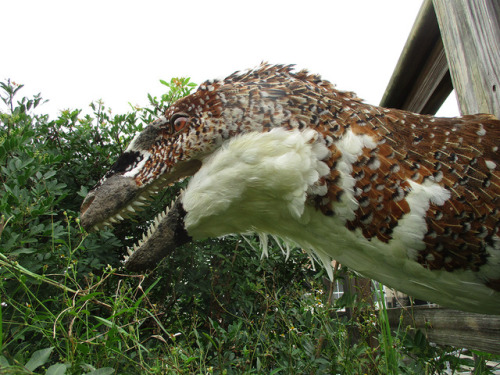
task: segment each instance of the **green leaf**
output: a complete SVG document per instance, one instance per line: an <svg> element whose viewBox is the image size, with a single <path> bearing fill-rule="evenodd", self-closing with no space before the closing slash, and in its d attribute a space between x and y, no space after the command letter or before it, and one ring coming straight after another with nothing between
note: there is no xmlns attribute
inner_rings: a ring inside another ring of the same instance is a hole
<svg viewBox="0 0 500 375"><path fill-rule="evenodd" d="M0 355L0 368L7 367L11 366L10 365L8 361L4 356Z"/></svg>
<svg viewBox="0 0 500 375"><path fill-rule="evenodd" d="M149 286L147 290L143 293L141 297L139 297L137 301L134 304L134 308L136 308L141 304L144 297L148 296L150 292L156 285L161 279L161 277L160 277L154 282L153 282L151 286Z"/></svg>
<svg viewBox="0 0 500 375"><path fill-rule="evenodd" d="M87 196L88 192L88 188L84 186L81 186L80 189L81 190L77 193L80 197L85 198Z"/></svg>
<svg viewBox="0 0 500 375"><path fill-rule="evenodd" d="M105 367L86 373L86 375L110 375L115 373L115 371L113 368Z"/></svg>
<svg viewBox="0 0 500 375"><path fill-rule="evenodd" d="M50 170L44 174L44 178L47 179L51 178L52 177L56 174L56 171L52 170Z"/></svg>
<svg viewBox="0 0 500 375"><path fill-rule="evenodd" d="M281 368L278 368L274 370L270 373L270 375L274 375L279 373L281 371L286 369L283 367L279 367Z"/></svg>
<svg viewBox="0 0 500 375"><path fill-rule="evenodd" d="M216 349L219 349L219 347L215 341L211 336L204 332L202 334L205 336Z"/></svg>
<svg viewBox="0 0 500 375"><path fill-rule="evenodd" d="M59 363L58 363L49 367L46 372L46 375L62 375L66 374L66 371L69 366L70 365Z"/></svg>
<svg viewBox="0 0 500 375"><path fill-rule="evenodd" d="M50 348L43 349L35 351L29 360L25 365L25 366L28 370L33 371L39 367L45 364L49 358L52 351L53 351L54 347L50 347Z"/></svg>
<svg viewBox="0 0 500 375"><path fill-rule="evenodd" d="M101 317L95 316L96 319L109 328L116 328L118 331L120 333L128 336L128 334L123 328L118 326L114 323L108 320Z"/></svg>

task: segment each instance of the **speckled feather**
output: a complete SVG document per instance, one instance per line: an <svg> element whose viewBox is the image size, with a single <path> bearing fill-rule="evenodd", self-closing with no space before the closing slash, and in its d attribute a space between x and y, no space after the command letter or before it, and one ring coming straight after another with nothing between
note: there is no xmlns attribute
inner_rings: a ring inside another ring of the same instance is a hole
<svg viewBox="0 0 500 375"><path fill-rule="evenodd" d="M356 135L369 135L376 143L375 149L364 148L363 153L353 164L353 176L356 180L355 195L359 203L355 218L345 223L350 230L360 228L366 238L376 237L383 242L391 241L391 234L401 217L409 212L409 206L405 198L410 190L409 180L419 183L429 180L439 183L451 192L451 198L442 206L431 204L426 217L428 229L424 239L427 246L417 254L416 261L430 269L452 271L458 269L478 271L488 260L487 245L493 246L500 224L499 196L500 192L500 173L497 168L500 133L500 122L491 115L475 115L458 118L438 118L364 104L354 93L337 91L332 84L304 71L293 73L289 66L264 66L244 74L236 73L221 81L206 81L196 93L176 103L166 114L167 119L177 113L186 113L191 119L189 127L171 141L169 126L165 127L165 142L172 143L172 148L161 144L151 151L153 157L142 173L136 177L138 184L148 183L147 178L163 172L158 168L174 164L192 154L207 153L224 140L242 133L267 131L277 126L293 129L313 128L321 134L332 154L325 161L332 172L320 182L327 187L326 194L309 197L314 205L326 215L335 215L335 204L344 192L338 184L339 174L335 167L341 155L335 144L349 128ZM485 281L492 288L500 292L500 277ZM173 154L163 155L162 149L170 149ZM222 121L226 126L218 126Z"/></svg>

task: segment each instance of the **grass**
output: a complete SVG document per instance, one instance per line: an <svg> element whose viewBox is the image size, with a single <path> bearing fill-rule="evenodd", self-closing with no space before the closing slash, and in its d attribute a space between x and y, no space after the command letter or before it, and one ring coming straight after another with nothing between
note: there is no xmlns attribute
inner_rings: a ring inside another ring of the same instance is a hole
<svg viewBox="0 0 500 375"><path fill-rule="evenodd" d="M382 338L383 353L384 353L386 367L385 368L387 374L398 374L398 370L400 362L399 354L395 347L386 307L385 303L379 303L379 323L381 331L380 337ZM385 296L382 284L376 285L374 282L374 290L378 301L385 301Z"/></svg>
<svg viewBox="0 0 500 375"><path fill-rule="evenodd" d="M222 312L217 319L196 314L196 302L190 316L179 305L168 311L151 300L162 279L149 280L147 275L128 275L111 267L105 268L101 275L87 275L84 286L77 282L80 278L70 266L74 264L71 251L68 255L68 273L56 275L34 274L0 254L0 264L18 284L17 295L23 295L22 302L4 296L0 315L4 328L0 364L11 373L90 374L135 373L139 374L220 373L228 374L253 373L293 374L316 373L366 374L439 373L439 367L423 355L406 367L402 362L403 342L391 331L385 306L375 312L363 307L355 321L346 319L338 311L340 306L332 302L320 288L286 292L270 278L262 278L262 284L254 284L254 291L264 302L264 308L260 311L234 313L218 299ZM361 332L360 340L353 343L350 337L353 328ZM50 296L40 299L41 289L51 288ZM372 347L368 335L375 335L380 344ZM371 328L359 327L360 315ZM380 301L384 295L381 286L375 291ZM374 322L369 319L376 312L379 318Z"/></svg>

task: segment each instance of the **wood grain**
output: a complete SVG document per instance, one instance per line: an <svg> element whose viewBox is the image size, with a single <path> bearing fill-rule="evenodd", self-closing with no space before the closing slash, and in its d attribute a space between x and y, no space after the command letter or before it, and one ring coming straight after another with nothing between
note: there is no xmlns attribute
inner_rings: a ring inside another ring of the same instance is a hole
<svg viewBox="0 0 500 375"><path fill-rule="evenodd" d="M402 109L418 113L429 114L435 114L447 98L453 89L439 28L433 6L432 0L425 0L418 14L382 99L380 105L384 107Z"/></svg>
<svg viewBox="0 0 500 375"><path fill-rule="evenodd" d="M430 342L442 345L448 345L461 348L473 349L495 354L500 354L500 316L496 316L471 313L449 309L423 306L419 306L411 308L396 308L387 310L391 327L395 331L400 324L400 318L403 317L401 324L402 329L409 325L423 331Z"/></svg>
<svg viewBox="0 0 500 375"><path fill-rule="evenodd" d="M435 10L441 33L454 87L457 93L462 114L491 113L500 118L500 7L496 4L497 0L433 0Z"/></svg>

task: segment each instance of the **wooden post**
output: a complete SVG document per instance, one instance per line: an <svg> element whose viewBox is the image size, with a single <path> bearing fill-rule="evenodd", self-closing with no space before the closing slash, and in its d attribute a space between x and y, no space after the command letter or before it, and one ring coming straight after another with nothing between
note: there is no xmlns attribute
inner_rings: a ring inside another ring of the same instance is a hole
<svg viewBox="0 0 500 375"><path fill-rule="evenodd" d="M433 0L434 7L439 25L454 87L456 91L460 108L462 114L491 113L500 119L500 3L496 0Z"/></svg>

